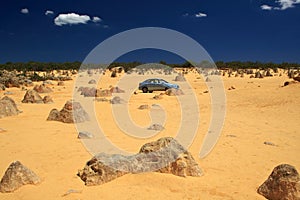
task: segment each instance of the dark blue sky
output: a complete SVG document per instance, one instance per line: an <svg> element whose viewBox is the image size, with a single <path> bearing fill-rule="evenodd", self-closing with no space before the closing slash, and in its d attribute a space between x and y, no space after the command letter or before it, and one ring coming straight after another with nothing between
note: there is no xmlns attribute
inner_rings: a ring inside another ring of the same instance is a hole
<svg viewBox="0 0 300 200"><path fill-rule="evenodd" d="M0 13L0 63L26 61L51 61L55 62L72 61L82 61L92 49L107 38L125 30L141 27L162 27L176 30L185 34L199 42L207 51L215 61L221 60L226 61L240 60L245 61L280 62L300 62L300 0L283 1L267 0L229 0L225 1L219 0L161 0L141 1L131 0L87 0L83 1L61 0L5 0L1 2ZM169 62L176 62L180 60L172 54L158 51L141 50L123 56L124 60L135 60L147 62L156 62L160 60L165 60ZM74 13L75 17L83 23L73 24L66 24L71 22L69 17L63 14ZM45 15L46 10L51 11Z"/></svg>

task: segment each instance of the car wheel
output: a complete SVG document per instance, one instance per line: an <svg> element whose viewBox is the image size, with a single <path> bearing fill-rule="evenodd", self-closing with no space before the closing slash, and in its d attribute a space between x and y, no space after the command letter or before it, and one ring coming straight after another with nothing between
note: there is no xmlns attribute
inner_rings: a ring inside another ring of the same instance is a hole
<svg viewBox="0 0 300 200"><path fill-rule="evenodd" d="M148 92L148 88L147 87L143 87L145 88L142 88L143 93L147 93Z"/></svg>
<svg viewBox="0 0 300 200"><path fill-rule="evenodd" d="M153 91L149 91L149 93L153 93Z"/></svg>
<svg viewBox="0 0 300 200"><path fill-rule="evenodd" d="M166 86L165 91L166 91L170 88L168 88Z"/></svg>

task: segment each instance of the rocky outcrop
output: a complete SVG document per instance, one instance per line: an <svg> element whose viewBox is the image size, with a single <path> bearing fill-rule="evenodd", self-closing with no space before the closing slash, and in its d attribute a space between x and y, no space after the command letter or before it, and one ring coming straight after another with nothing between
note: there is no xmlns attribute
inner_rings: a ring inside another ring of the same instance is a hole
<svg viewBox="0 0 300 200"><path fill-rule="evenodd" d="M292 166L288 164L282 164L274 168L271 174L265 182L258 188L257 192L262 195L266 198L270 200L300 200L300 178L298 173L296 169Z"/></svg>
<svg viewBox="0 0 300 200"><path fill-rule="evenodd" d="M34 90L28 90L25 94L23 99L22 102L23 103L34 103L41 104L46 103L44 104L52 103L53 103L53 102L52 98L48 95L43 98Z"/></svg>
<svg viewBox="0 0 300 200"><path fill-rule="evenodd" d="M59 121L65 123L80 123L86 121L90 120L89 119L88 113L84 110L79 102L69 101L68 100L61 111L59 111L56 109L52 109L47 119L49 121Z"/></svg>
<svg viewBox="0 0 300 200"><path fill-rule="evenodd" d="M34 90L28 90L25 94L23 99L22 102L23 103L44 103L42 97Z"/></svg>
<svg viewBox="0 0 300 200"><path fill-rule="evenodd" d="M28 184L37 184L40 182L40 178L32 171L23 165L18 161L14 161L16 162L11 163L7 170L6 171L0 183L0 192L4 193L11 192L15 191L16 190L22 186Z"/></svg>
<svg viewBox="0 0 300 200"><path fill-rule="evenodd" d="M51 88L48 87L44 84L40 84L42 85L37 85L32 89L39 93L48 93L53 92Z"/></svg>
<svg viewBox="0 0 300 200"><path fill-rule="evenodd" d="M255 74L255 78L264 78L263 74L259 71L258 70Z"/></svg>
<svg viewBox="0 0 300 200"><path fill-rule="evenodd" d="M100 185L115 179L128 173L158 172L163 173L168 173L183 177L189 176L193 176L197 177L202 175L202 171L190 153L174 139L170 137L166 137L153 142L148 143L142 146L138 154L126 156L115 154L111 155L104 153L99 154L95 156L89 161L87 162L85 167L76 174L89 186L94 185Z"/></svg>
<svg viewBox="0 0 300 200"><path fill-rule="evenodd" d="M18 115L18 114L22 112L20 111L19 111L16 104L13 99L10 98L6 96L4 97L0 100L0 118L10 116Z"/></svg>

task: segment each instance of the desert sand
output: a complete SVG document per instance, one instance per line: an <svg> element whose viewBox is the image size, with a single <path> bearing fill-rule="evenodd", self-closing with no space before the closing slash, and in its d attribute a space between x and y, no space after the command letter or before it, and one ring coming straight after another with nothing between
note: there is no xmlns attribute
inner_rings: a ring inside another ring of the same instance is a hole
<svg viewBox="0 0 300 200"><path fill-rule="evenodd" d="M190 73L184 76L193 89L199 102L200 122L196 136L188 149L202 169L205 175L199 177L178 177L171 174L164 174L152 172L125 175L108 183L97 186L85 186L83 181L76 175L78 170L83 168L85 164L92 156L77 137L77 131L75 125L52 121L46 121L50 110L54 108L61 109L67 100L72 98L76 77L71 81L66 81L64 86L57 86L57 82L53 81L52 90L53 104L27 104L21 103L25 92L18 88L8 88L13 94L9 96L15 100L19 109L23 112L16 116L8 117L0 119L0 128L7 130L0 133L0 178L11 162L18 160L39 175L42 181L37 185L26 185L12 193L0 193L0 199L6 200L17 199L31 200L42 199L167 199L265 199L255 191L266 180L275 166L284 163L290 164L300 170L300 128L299 124L300 84L292 84L282 88L283 83L288 80L287 75L270 77L259 79L222 76L226 95L226 116L221 135L217 144L210 154L203 159L199 159L199 152L209 126L211 114L210 93L204 93L207 89L205 79L194 73ZM181 118L177 97L164 95L162 99L156 100L151 97L162 92L144 93L139 92L136 96L133 93L128 103L132 119L139 125L146 126L150 120L148 110L139 110L138 107L143 104L153 105L158 103L164 107L167 117L164 130L151 138L145 139L136 139L123 134L114 121L109 102L94 102L98 120L107 138L118 147L134 153L145 143L167 136L175 137ZM98 87L105 88L116 85L121 77L111 78L108 72L100 81ZM136 87L139 81L148 78L137 74ZM65 195L70 189L77 192ZM0 97L4 97L4 91L0 91ZM228 90L232 85L236 89ZM271 143L275 145L267 145L263 142ZM88 81L94 77L87 77Z"/></svg>

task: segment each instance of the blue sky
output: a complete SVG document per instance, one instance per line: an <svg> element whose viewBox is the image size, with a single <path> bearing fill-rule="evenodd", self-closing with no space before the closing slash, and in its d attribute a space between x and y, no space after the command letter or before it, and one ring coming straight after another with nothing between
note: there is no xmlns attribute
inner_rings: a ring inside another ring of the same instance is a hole
<svg viewBox="0 0 300 200"><path fill-rule="evenodd" d="M1 2L0 13L0 64L10 61L14 62L41 61L49 62L82 61L93 48L106 39L120 32L139 27L160 27L172 29L188 35L204 47L214 60L231 61L235 60L246 61L279 62L300 62L300 0L229 0L225 1L219 0L154 0L150 1L138 0L119 1L115 0L76 0L39 0L5 0ZM177 62L181 60L172 54L155 50L140 50L123 56L119 60L130 61L157 62L162 59L171 62Z"/></svg>

